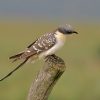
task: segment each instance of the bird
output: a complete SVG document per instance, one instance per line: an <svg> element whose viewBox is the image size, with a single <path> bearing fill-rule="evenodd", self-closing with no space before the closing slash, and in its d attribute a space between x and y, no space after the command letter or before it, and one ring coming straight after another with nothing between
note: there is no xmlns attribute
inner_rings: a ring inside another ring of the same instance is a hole
<svg viewBox="0 0 100 100"><path fill-rule="evenodd" d="M47 57L49 55L53 55L58 49L62 48L65 43L67 36L72 34L74 33L78 34L78 32L73 29L71 25L68 24L60 26L53 31L51 32L46 33L42 35L32 43L23 51L17 54L10 57L8 58L10 59L14 60L12 61L14 62L18 60L25 60L22 62L13 70L1 79L0 80L1 81L5 79L13 73L28 61L30 60L35 61L37 59L39 59Z"/></svg>

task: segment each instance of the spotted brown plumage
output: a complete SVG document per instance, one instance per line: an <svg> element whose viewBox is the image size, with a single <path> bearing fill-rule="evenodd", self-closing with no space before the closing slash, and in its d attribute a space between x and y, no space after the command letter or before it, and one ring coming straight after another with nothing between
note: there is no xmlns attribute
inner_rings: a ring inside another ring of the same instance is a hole
<svg viewBox="0 0 100 100"><path fill-rule="evenodd" d="M54 33L47 33L45 34L39 38L33 43L27 47L27 49L23 52L17 55L10 57L11 60L13 57L14 61L15 61L19 59L26 59L27 57L31 57L35 55L37 56L43 52L47 51L48 50L53 47L56 42L56 37L55 39Z"/></svg>

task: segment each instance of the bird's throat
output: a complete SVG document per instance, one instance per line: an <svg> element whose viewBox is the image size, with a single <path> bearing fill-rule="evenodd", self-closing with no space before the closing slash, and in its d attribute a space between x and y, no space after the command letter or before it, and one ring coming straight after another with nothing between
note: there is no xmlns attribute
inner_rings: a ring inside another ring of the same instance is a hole
<svg viewBox="0 0 100 100"><path fill-rule="evenodd" d="M66 35L63 35L65 34L58 32L60 31L56 31L55 37L56 37L58 41L60 41L65 42L66 40Z"/></svg>

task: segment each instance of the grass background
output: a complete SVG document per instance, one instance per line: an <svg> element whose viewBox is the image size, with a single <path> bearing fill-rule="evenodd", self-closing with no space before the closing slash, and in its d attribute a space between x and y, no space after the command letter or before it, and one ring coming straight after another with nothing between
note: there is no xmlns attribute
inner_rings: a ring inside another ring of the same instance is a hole
<svg viewBox="0 0 100 100"><path fill-rule="evenodd" d="M100 100L100 27L99 29L100 24L96 22L72 22L71 25L75 27L75 29L80 33L77 35L75 34L67 37L67 41L65 45L61 50L56 53L59 56L63 58L66 64L67 68L65 72L54 88L50 96L49 100ZM21 20L17 21L0 21L0 78L1 78L6 74L8 73L18 65L20 61L12 64L9 60L8 57L19 52L23 50L38 37L42 34L46 32L50 32L50 31L55 29L59 24L54 22L34 21L26 20L28 21ZM0 100L26 100L29 89L30 86L32 81L43 64L43 61L39 61L38 63L33 64L29 63L25 65L11 76L7 79L1 82L0 83Z"/></svg>

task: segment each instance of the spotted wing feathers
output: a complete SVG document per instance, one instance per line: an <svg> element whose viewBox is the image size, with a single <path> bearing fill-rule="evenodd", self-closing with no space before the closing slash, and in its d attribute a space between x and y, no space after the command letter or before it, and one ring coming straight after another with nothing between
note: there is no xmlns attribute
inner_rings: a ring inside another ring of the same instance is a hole
<svg viewBox="0 0 100 100"><path fill-rule="evenodd" d="M35 53L39 54L49 49L56 43L56 39L54 35L54 33L47 33L45 34L38 39L38 40L34 42L34 44L29 47L28 45L29 49L28 47L27 52L31 52L29 53L33 52L37 52Z"/></svg>
<svg viewBox="0 0 100 100"><path fill-rule="evenodd" d="M19 59L25 59L32 56L37 55L38 55L43 52L47 51L49 49L53 46L54 46L56 42L56 38L54 37L54 33L47 33L45 34L38 39L27 47L27 49L23 52L16 55L10 57L10 59L14 59L14 61L18 60Z"/></svg>

